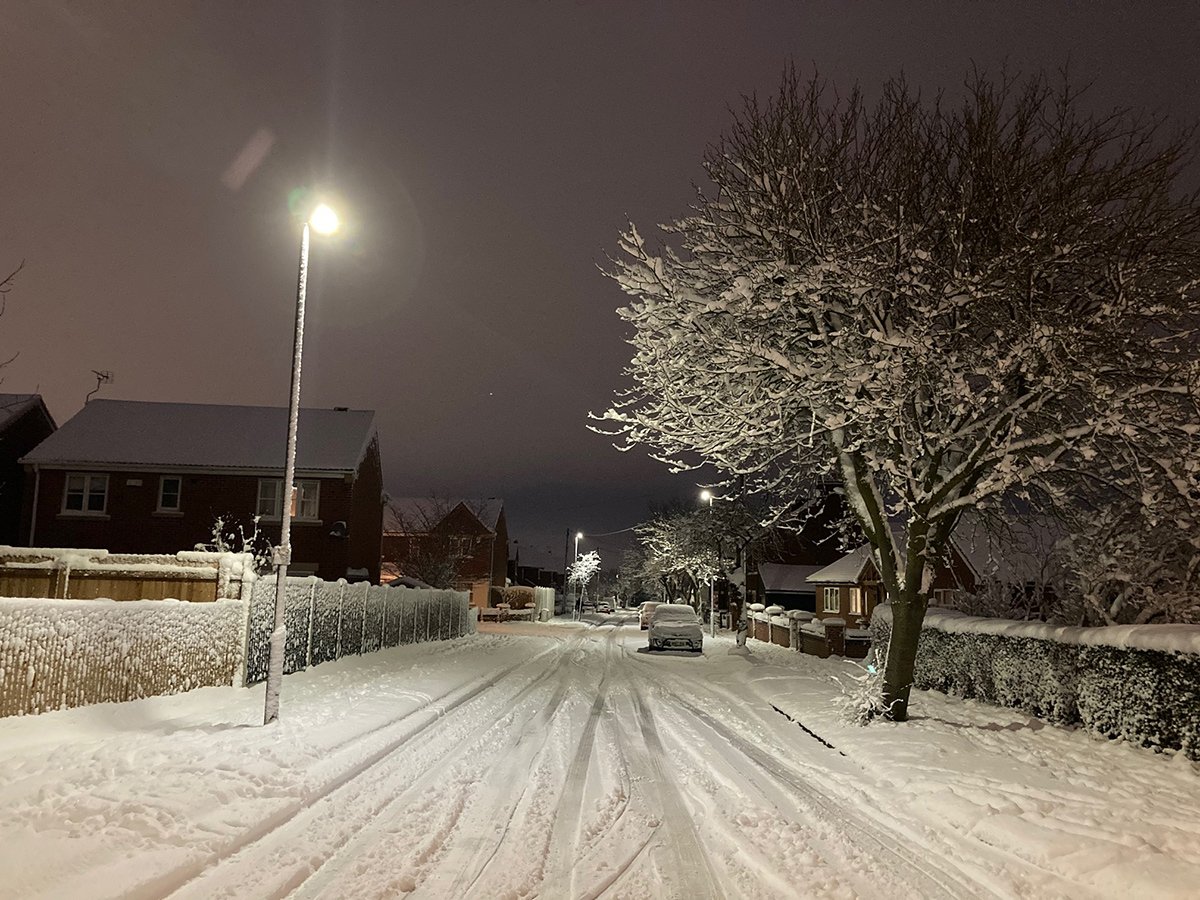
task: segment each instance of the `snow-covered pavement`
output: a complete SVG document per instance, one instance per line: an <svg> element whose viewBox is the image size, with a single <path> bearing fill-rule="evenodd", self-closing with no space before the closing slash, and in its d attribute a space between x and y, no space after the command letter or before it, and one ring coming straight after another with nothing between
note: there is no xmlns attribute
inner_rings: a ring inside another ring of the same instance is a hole
<svg viewBox="0 0 1200 900"><path fill-rule="evenodd" d="M645 653L645 634L613 617L601 624L495 625L461 641L403 647L323 665L285 681L282 721L261 729L262 689L209 688L182 695L0 721L0 897L74 897L742 897L1191 896L1200 879L1200 778L1190 763L1040 724L1018 714L925 694L914 697L914 723L858 728L839 724L833 711L834 676L849 667L754 643L745 655L727 637L708 642L703 656Z"/></svg>

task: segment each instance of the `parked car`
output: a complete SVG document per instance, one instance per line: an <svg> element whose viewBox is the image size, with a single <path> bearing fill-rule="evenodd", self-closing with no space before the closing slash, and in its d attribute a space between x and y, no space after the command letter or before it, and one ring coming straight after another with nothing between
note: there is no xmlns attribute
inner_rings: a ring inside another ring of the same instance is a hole
<svg viewBox="0 0 1200 900"><path fill-rule="evenodd" d="M661 604L653 611L649 626L649 650L678 649L701 651L703 642L703 629L699 618L692 606L680 604Z"/></svg>
<svg viewBox="0 0 1200 900"><path fill-rule="evenodd" d="M646 601L641 606L639 615L640 629L646 631L649 627L651 616L655 608L661 605L658 601Z"/></svg>
<svg viewBox="0 0 1200 900"><path fill-rule="evenodd" d="M601 602L597 607L597 612L603 614L610 614L613 612L612 608L610 604L606 602Z"/></svg>

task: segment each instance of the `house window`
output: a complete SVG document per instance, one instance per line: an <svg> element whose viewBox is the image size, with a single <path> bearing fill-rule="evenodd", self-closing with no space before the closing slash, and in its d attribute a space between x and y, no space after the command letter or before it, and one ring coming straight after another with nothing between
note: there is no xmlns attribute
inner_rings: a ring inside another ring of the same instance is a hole
<svg viewBox="0 0 1200 900"><path fill-rule="evenodd" d="M180 512L181 478L177 476L162 476L160 480L157 511L164 512Z"/></svg>
<svg viewBox="0 0 1200 900"><path fill-rule="evenodd" d="M825 587L823 590L823 611L833 613L840 612L840 589L837 587Z"/></svg>
<svg viewBox="0 0 1200 900"><path fill-rule="evenodd" d="M473 542L471 537L467 536L459 536L457 535L452 537L452 551L455 556L464 557L471 555L472 546Z"/></svg>
<svg viewBox="0 0 1200 900"><path fill-rule="evenodd" d="M954 606L956 591L952 589L933 589L930 605L939 607L946 606Z"/></svg>
<svg viewBox="0 0 1200 900"><path fill-rule="evenodd" d="M91 515L102 515L106 511L108 475L81 474L73 473L67 476L64 493L63 512Z"/></svg>
<svg viewBox="0 0 1200 900"><path fill-rule="evenodd" d="M863 596L863 591L858 587L851 587L849 590L849 603L850 615L864 615Z"/></svg>
<svg viewBox="0 0 1200 900"><path fill-rule="evenodd" d="M314 520L318 518L319 510L319 493L320 483L316 480L301 480L296 482L296 490L292 496L291 509L292 517L299 520L310 519ZM269 518L282 518L283 481L271 479L259 479L258 487L257 514Z"/></svg>

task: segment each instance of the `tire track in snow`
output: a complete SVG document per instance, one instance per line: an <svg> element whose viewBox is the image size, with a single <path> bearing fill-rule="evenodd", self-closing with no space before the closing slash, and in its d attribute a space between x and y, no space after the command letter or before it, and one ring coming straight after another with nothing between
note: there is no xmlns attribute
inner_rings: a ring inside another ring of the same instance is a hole
<svg viewBox="0 0 1200 900"><path fill-rule="evenodd" d="M910 843L892 836L875 822L838 799L823 794L789 765L747 740L710 714L676 692L664 688L664 693L672 697L679 707L690 712L695 719L753 766L755 770L817 812L822 820L853 836L853 843L861 849L869 848L874 859L881 862L902 881L909 884L923 900L955 900L962 897L995 896L987 886L969 879L967 875L951 865L938 865L935 859L915 854Z"/></svg>
<svg viewBox="0 0 1200 900"><path fill-rule="evenodd" d="M630 684L638 722L647 751L645 759L652 773L652 782L658 792L662 809L662 826L669 835L668 852L674 864L675 872L659 872L674 890L674 895L685 900L708 898L718 900L721 896L715 889L716 880L706 853L701 845L693 820L674 777L666 764L666 755L655 719L641 689L631 679Z"/></svg>
<svg viewBox="0 0 1200 900"><path fill-rule="evenodd" d="M544 745L552 723L565 698L569 680L561 678L546 704L520 727L509 727L505 744L497 748L496 761L485 770L483 782L486 786L482 800L473 805L469 800L454 824L454 832L461 834L482 833L498 819L504 818L504 826L494 841L460 837L443 858L439 859L430 878L415 885L414 896L449 897L464 897L486 870L508 833L512 812L529 786L522 777L528 767L527 759L519 752L536 738ZM316 872L297 894L301 896L318 896L325 887L333 884L340 869L349 862L354 848L375 841L384 817L378 814L371 824L336 852L335 858ZM573 659L580 640L560 649L559 657L549 671L537 679L538 686L559 675ZM388 802L386 809L403 802L405 797L429 785L429 777L405 790L404 795Z"/></svg>
<svg viewBox="0 0 1200 900"><path fill-rule="evenodd" d="M574 756L566 774L563 790L557 802L547 856L553 866L544 878L538 895L545 898L575 897L574 880L576 869L574 853L579 841L580 817L583 793L594 748L596 731L606 702L610 672L612 640L610 636L604 643L603 672Z"/></svg>
<svg viewBox="0 0 1200 900"><path fill-rule="evenodd" d="M202 858L142 884L126 894L134 900L171 895L213 896L201 888L202 884L215 878L219 881L225 869L231 866L240 868L243 860L311 820L315 809L321 808L336 794L349 787L401 748L419 739L427 739L434 725L443 724L448 717L459 714L475 700L504 684L517 672L560 648L551 647L527 659L448 691L420 709L407 713L385 726L374 729L324 762L322 768L330 769L332 774L304 796L295 799ZM543 672L518 690L511 702L541 683L547 675ZM354 751L366 752L363 756L346 766L339 767L337 757L349 755ZM396 729L399 735L389 735L376 747L368 749L359 746ZM363 818L368 820L372 814L369 803L364 805ZM492 725L508 711L506 705L498 716L488 718ZM244 867L254 870L253 862Z"/></svg>

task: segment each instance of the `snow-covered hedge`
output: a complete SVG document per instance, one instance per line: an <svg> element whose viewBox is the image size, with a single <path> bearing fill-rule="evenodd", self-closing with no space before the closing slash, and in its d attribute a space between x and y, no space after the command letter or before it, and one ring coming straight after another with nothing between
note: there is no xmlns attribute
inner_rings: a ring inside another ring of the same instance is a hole
<svg viewBox="0 0 1200 900"><path fill-rule="evenodd" d="M286 643L284 657L285 675L339 657L376 651L401 644L456 638L474 632L474 617L468 613L469 594L459 591L373 586L366 583L326 582L314 577L288 578L285 606ZM255 580L251 588L246 660L246 684L265 681L269 656L269 637L273 628L276 580L270 576Z"/></svg>
<svg viewBox="0 0 1200 900"><path fill-rule="evenodd" d="M1078 628L967 616L946 610L928 611L918 649L915 686L1020 709L1058 724L1076 724L1105 737L1119 738L1157 749L1182 749L1191 759L1200 759L1200 626L1155 625ZM890 632L890 606L877 606L870 625L875 646L885 646Z"/></svg>
<svg viewBox="0 0 1200 900"><path fill-rule="evenodd" d="M246 605L239 600L196 603L167 600L126 601L1 598L0 603L0 715L21 715L111 701L116 702L185 691L198 687L235 684L241 675Z"/></svg>

